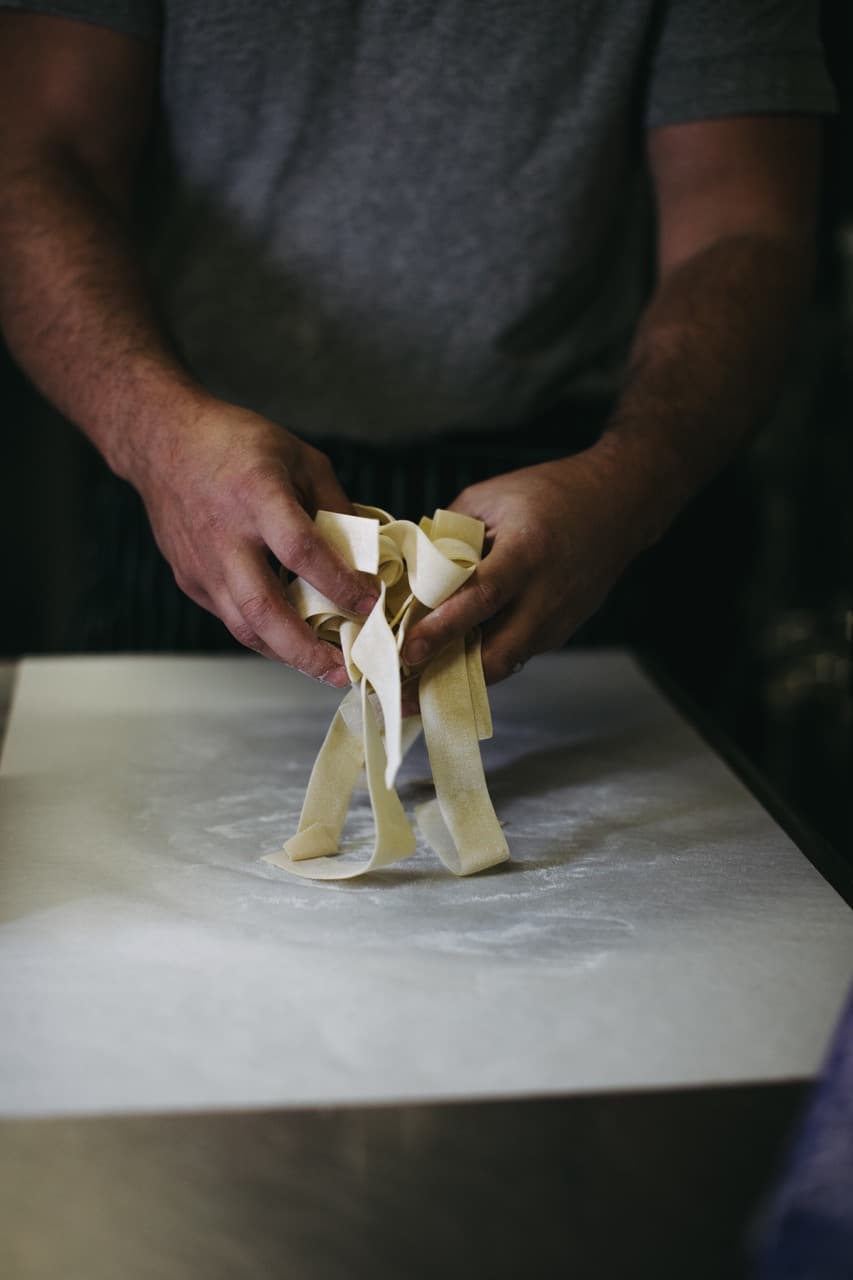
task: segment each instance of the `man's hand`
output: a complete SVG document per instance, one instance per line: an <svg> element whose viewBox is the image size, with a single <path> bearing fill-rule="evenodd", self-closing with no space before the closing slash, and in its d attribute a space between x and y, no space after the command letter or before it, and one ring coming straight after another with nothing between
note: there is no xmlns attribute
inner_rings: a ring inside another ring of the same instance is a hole
<svg viewBox="0 0 853 1280"><path fill-rule="evenodd" d="M642 548L644 526L605 451L591 450L577 456L508 473L466 489L450 508L483 520L490 550L469 581L411 631L404 655L413 665L430 657L455 637L484 622L483 665L488 684L504 679L534 654L558 647L599 607L627 564Z"/></svg>
<svg viewBox="0 0 853 1280"><path fill-rule="evenodd" d="M143 497L159 547L171 565L180 588L201 606L220 617L238 642L338 687L349 683L340 650L318 639L290 607L267 553L345 609L366 614L378 596L370 576L354 572L318 534L311 518L318 509L353 512L324 454L258 415L211 399L200 401L194 421L181 422L179 431L165 427L128 474Z"/></svg>
<svg viewBox="0 0 853 1280"><path fill-rule="evenodd" d="M426 659L455 635L489 619L483 649L486 678L494 683L533 654L560 645L600 604L629 560L660 536L683 505L760 422L773 395L811 275L819 150L818 124L814 119L758 116L715 120L663 127L650 133L648 144L658 212L658 283L637 330L623 391L599 444L579 456L505 475L466 490L453 506L485 521L492 549L469 582L411 632L404 656L413 664Z"/></svg>

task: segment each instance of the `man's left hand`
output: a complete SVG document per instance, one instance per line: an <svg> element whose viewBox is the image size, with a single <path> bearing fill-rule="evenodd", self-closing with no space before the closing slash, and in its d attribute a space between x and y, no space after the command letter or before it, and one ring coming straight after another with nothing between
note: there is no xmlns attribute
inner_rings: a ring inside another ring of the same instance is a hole
<svg viewBox="0 0 853 1280"><path fill-rule="evenodd" d="M495 683L509 676L534 654L559 647L599 607L626 566L647 543L640 533L645 521L637 519L635 500L607 451L593 449L575 456L522 469L471 486L460 494L450 509L478 518L485 523L488 553L467 583L412 630L403 655L413 667L429 659L455 637L483 624L483 664L487 683Z"/></svg>

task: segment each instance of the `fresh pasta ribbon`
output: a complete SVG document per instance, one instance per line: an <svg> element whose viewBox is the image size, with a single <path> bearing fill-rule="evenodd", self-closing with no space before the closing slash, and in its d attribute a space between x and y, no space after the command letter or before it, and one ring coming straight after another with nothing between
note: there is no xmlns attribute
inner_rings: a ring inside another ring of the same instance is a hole
<svg viewBox="0 0 853 1280"><path fill-rule="evenodd" d="M341 646L352 685L336 712L313 767L296 834L265 861L308 879L350 879L412 855L416 838L393 784L403 758L423 727L436 793L435 798L417 808L414 815L423 836L454 875L468 875L507 860L509 851L489 797L478 744L493 733L477 635L454 642L424 666L420 676L421 717L401 720L401 677L411 673L400 657L408 628L454 593L474 571L482 555L484 525L475 518L440 509L418 524L396 520L378 508L356 506L357 516L320 511L315 519L320 533L354 569L378 576L379 599L367 618L343 610L300 578L287 587L288 600L321 638ZM373 851L363 859L343 862L336 857L351 798L362 771L366 774L375 827Z"/></svg>

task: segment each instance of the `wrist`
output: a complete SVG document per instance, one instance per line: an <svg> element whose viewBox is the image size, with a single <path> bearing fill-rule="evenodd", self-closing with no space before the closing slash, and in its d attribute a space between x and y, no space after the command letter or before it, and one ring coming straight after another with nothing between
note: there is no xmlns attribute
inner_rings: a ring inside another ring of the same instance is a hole
<svg viewBox="0 0 853 1280"><path fill-rule="evenodd" d="M113 414L99 444L108 464L114 472L140 490L144 488L148 480L165 466L172 466L179 453L182 437L195 431L199 419L216 402L182 370L136 369L129 383L122 391L120 408Z"/></svg>
<svg viewBox="0 0 853 1280"><path fill-rule="evenodd" d="M615 491L634 532L637 553L656 543L664 534L692 495L682 459L667 439L632 431L629 426L614 422L605 429L601 438L589 451L591 464L596 468L609 488Z"/></svg>

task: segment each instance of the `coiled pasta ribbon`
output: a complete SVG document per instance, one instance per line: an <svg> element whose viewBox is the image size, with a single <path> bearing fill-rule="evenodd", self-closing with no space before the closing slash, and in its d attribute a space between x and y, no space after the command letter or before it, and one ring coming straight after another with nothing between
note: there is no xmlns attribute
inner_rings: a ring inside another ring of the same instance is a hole
<svg viewBox="0 0 853 1280"><path fill-rule="evenodd" d="M295 579L286 590L292 605L321 638L340 645L353 686L338 708L312 770L296 834L265 860L303 877L328 880L352 878L412 855L416 838L393 784L404 755L423 727L436 793L435 799L417 807L414 814L422 834L451 872L462 877L507 860L508 848L488 794L478 743L493 733L477 635L455 641L422 668L419 689L421 715L403 722L401 714L401 677L411 674L400 656L408 628L450 596L472 574L482 555L484 528L479 520L441 509L419 523L395 520L381 509L359 506L356 517L322 511L315 518L319 530L353 568L378 576L380 597L367 619L343 611L302 579ZM372 852L360 860L336 859L353 790L364 768L376 827Z"/></svg>

